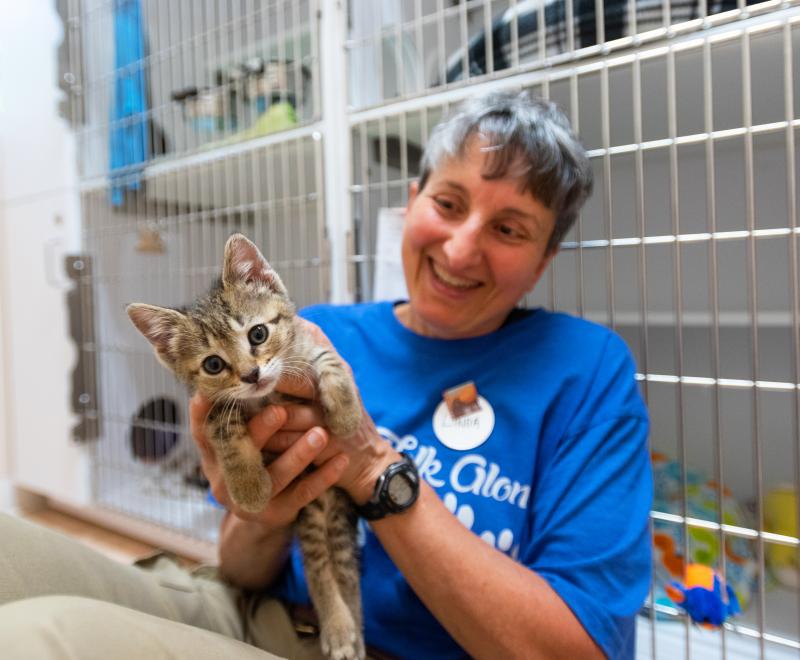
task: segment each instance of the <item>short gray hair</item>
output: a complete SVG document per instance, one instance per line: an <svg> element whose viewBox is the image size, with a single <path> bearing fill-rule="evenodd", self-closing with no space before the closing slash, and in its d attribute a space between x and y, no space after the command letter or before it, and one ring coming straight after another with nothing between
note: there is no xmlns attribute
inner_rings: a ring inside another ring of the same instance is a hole
<svg viewBox="0 0 800 660"><path fill-rule="evenodd" d="M434 128L422 156L419 189L423 189L432 171L448 159L463 157L472 137L478 135L489 142L484 149L487 157L482 175L485 179L519 178L522 187L556 214L555 227L547 246L548 253L556 250L576 219L581 208L591 192L593 183L592 169L585 150L573 132L565 115L551 102L533 98L525 92L493 92L467 102L453 115Z"/></svg>

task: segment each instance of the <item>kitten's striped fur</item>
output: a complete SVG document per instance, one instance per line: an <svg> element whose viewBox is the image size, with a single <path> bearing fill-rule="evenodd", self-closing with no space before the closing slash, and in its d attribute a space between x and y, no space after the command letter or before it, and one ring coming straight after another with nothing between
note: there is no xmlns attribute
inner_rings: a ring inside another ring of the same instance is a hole
<svg viewBox="0 0 800 660"><path fill-rule="evenodd" d="M230 498L246 512L263 511L271 496L272 485L261 454L248 436L247 421L269 402L281 400L272 390L282 375L289 374L314 380L327 426L335 435L346 436L357 430L361 417L359 401L349 372L332 350L316 344L295 315L295 309L281 280L253 243L238 233L226 242L222 277L208 294L186 308L178 310L134 303L127 308L131 320L152 344L159 360L195 391L199 391L214 403L206 421L206 434L218 458ZM364 657L358 563L355 539L356 515L351 501L343 491L332 488L302 510L295 527L301 545L308 588L319 619L322 651L333 660L356 660ZM209 373L205 366L213 355L221 359L225 367L218 373ZM266 328L266 340L254 344L252 337L258 325Z"/></svg>

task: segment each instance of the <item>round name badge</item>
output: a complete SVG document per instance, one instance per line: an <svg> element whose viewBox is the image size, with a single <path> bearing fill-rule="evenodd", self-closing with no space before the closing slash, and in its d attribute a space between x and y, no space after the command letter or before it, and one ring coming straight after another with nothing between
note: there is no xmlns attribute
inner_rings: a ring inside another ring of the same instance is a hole
<svg viewBox="0 0 800 660"><path fill-rule="evenodd" d="M495 417L493 409L487 400L478 395L477 400L479 410L454 418L453 418L447 403L443 400L435 410L432 423L435 435L442 444L451 449L461 451L471 450L483 444L489 437L494 429Z"/></svg>

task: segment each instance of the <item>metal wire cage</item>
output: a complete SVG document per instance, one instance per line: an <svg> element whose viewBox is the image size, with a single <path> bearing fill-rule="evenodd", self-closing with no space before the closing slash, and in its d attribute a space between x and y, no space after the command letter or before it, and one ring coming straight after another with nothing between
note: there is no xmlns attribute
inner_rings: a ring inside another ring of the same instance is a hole
<svg viewBox="0 0 800 660"><path fill-rule="evenodd" d="M336 3L324 1L71 0L65 3L72 114L80 140L84 249L90 268L81 276L92 296L83 319L94 334L82 347L99 388L84 414L98 420L100 438L94 445L94 494L101 506L212 540L220 514L206 502L184 415L186 395L154 358L122 313L125 302L185 303L204 289L219 269L223 239L238 230L258 241L300 305L326 300L371 300L384 294L396 260L383 218L387 210L404 205L430 130L453 105L483 89L518 87L555 101L564 109L589 151L596 177L595 192L546 276L523 304L563 310L612 326L634 351L651 416L656 488L653 529L657 552L652 594L639 626L639 657L795 657L800 646L800 608L797 494L800 490L800 300L798 292L797 154L800 9L796 2L593 0L349 1L345 21L336 18ZM698 631L659 595L667 553L708 563L734 579L746 612L716 633Z"/></svg>
<svg viewBox="0 0 800 660"><path fill-rule="evenodd" d="M208 288L220 271L224 239L237 230L255 240L281 275L299 306L329 298L325 261L324 218L319 122L318 23L313 2L236 3L190 2L163 3L116 0L65 3L67 42L72 60L72 115L76 122L82 184L82 226L85 269L82 276L91 304L83 303L83 327L93 329L92 342L85 342L83 368L96 371L96 393L86 397L84 414L97 420L101 437L93 446L93 494L97 504L209 542L215 540L221 513L207 502L205 484L187 426L187 392L158 363L124 316L124 305L135 300L171 306L186 304Z"/></svg>

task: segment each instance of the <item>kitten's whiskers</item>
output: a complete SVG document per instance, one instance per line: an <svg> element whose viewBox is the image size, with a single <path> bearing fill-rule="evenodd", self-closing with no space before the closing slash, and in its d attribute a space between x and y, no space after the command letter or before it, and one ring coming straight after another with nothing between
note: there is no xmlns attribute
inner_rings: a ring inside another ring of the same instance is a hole
<svg viewBox="0 0 800 660"><path fill-rule="evenodd" d="M311 362L298 356L292 356L284 359L282 374L295 378L305 385L308 385L312 390L316 392L316 381L311 377L312 366Z"/></svg>

